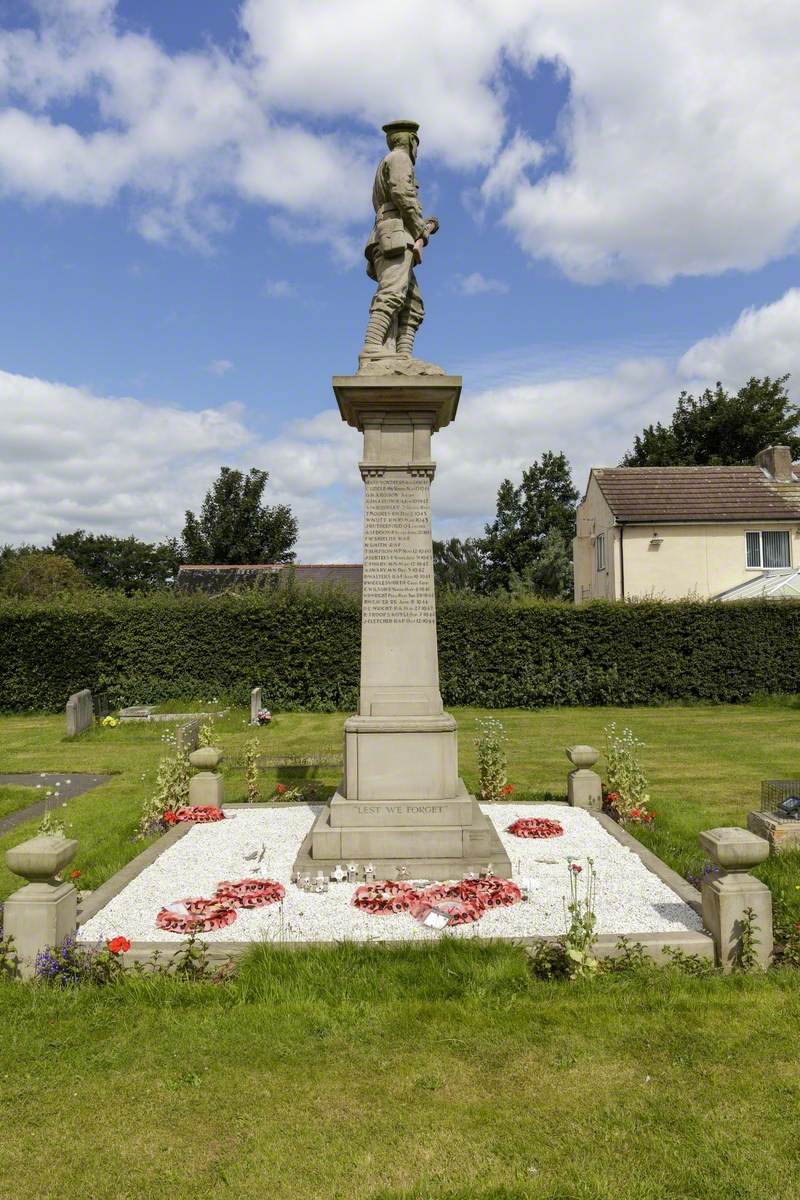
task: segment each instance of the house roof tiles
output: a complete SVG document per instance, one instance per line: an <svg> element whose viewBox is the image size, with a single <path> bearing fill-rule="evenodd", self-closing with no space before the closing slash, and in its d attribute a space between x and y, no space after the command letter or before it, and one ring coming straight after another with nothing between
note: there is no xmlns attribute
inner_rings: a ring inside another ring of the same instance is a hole
<svg viewBox="0 0 800 1200"><path fill-rule="evenodd" d="M648 523L652 521L711 522L762 520L800 521L800 476L795 470L793 483L778 483L759 466L700 466L691 467L594 468L592 473L616 520L628 523Z"/></svg>

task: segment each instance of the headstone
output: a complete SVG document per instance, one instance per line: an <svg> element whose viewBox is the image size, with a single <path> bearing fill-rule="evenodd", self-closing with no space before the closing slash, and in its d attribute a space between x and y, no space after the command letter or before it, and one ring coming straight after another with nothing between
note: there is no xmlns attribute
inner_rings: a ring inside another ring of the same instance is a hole
<svg viewBox="0 0 800 1200"><path fill-rule="evenodd" d="M258 714L262 707L262 701L261 696L262 690L260 687L256 687L251 690L250 699L250 724L254 725L258 724Z"/></svg>
<svg viewBox="0 0 800 1200"><path fill-rule="evenodd" d="M377 377L363 374L333 379L342 419L363 433L363 455L359 466L365 489L360 711L346 721L343 785L316 820L308 843L301 850L297 866L371 860L379 877L393 878L399 864L406 864L412 878L459 878L492 862L500 875L511 875L511 862L493 825L459 777L456 720L443 710L439 681L431 528L430 484L436 467L431 458L431 435L454 420L461 387L461 378L443 375Z"/></svg>
<svg viewBox="0 0 800 1200"><path fill-rule="evenodd" d="M93 699L94 715L98 720L102 720L110 714L111 708L108 693L105 692L94 695Z"/></svg>
<svg viewBox="0 0 800 1200"><path fill-rule="evenodd" d="M77 892L72 884L54 878L74 858L78 844L74 839L39 836L20 844L6 852L6 864L13 873L29 881L26 886L18 890L5 901L3 913L3 936L12 938L19 974L24 978L33 978L37 953L48 947L61 945L66 938L75 932L77 921Z"/></svg>
<svg viewBox="0 0 800 1200"><path fill-rule="evenodd" d="M704 924L713 937L718 962L726 972L732 970L738 962L747 910L753 913L756 960L765 968L769 965L773 949L772 895L769 888L759 880L747 873L748 869L761 863L769 856L769 842L749 831L734 827L722 827L699 833L700 845L723 872L721 876L702 885L702 912Z"/></svg>
<svg viewBox="0 0 800 1200"><path fill-rule="evenodd" d="M156 705L134 705L121 709L119 714L120 720L124 722L131 721L148 721L155 709Z"/></svg>
<svg viewBox="0 0 800 1200"><path fill-rule="evenodd" d="M93 711L92 695L90 689L83 689L69 697L65 708L66 716L66 729L68 737L73 737L92 727L94 718Z"/></svg>
<svg viewBox="0 0 800 1200"><path fill-rule="evenodd" d="M175 737L176 743L176 751L183 753L190 754L198 748L201 723L200 719L194 719L177 728Z"/></svg>

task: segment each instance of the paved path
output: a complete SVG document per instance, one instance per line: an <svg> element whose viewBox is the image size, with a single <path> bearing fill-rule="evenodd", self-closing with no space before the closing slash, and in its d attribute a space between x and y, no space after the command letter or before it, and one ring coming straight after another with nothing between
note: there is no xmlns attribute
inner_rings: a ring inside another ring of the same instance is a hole
<svg viewBox="0 0 800 1200"><path fill-rule="evenodd" d="M63 801L74 798L110 780L114 776L108 775L37 773L20 774L0 774L0 785L4 784L36 788L41 787L43 793L49 790L56 792L55 784L60 783L57 792ZM31 819L43 815L48 806L48 799L43 794L41 799L0 819L0 835ZM51 807L55 796L50 798Z"/></svg>

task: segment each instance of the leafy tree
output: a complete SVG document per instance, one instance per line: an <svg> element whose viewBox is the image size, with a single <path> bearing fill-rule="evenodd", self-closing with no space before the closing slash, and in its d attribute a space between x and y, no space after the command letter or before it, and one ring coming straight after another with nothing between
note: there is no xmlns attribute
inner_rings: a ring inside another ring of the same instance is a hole
<svg viewBox="0 0 800 1200"><path fill-rule="evenodd" d="M251 468L248 474L223 466L219 475L205 496L199 519L190 511L186 511L183 538L186 561L196 563L284 563L294 561L295 555L292 548L297 538L298 524L288 505L270 507L262 504L262 497L268 478L268 472Z"/></svg>
<svg viewBox="0 0 800 1200"><path fill-rule="evenodd" d="M573 568L571 544L568 545L559 529L552 527L546 533L539 557L525 568L521 575L513 571L509 582L508 589L513 597L535 596L556 598L566 600L573 597Z"/></svg>
<svg viewBox="0 0 800 1200"><path fill-rule="evenodd" d="M132 536L122 538L107 534L88 534L80 528L72 533L58 533L51 542L52 551L71 560L94 586L121 590L128 594L163 586L174 578L181 560L181 548L176 538L157 545L142 541Z"/></svg>
<svg viewBox="0 0 800 1200"><path fill-rule="evenodd" d="M434 578L437 586L454 590L467 590L478 592L483 591L484 561L477 539L467 538L463 541L457 537L442 541L433 541Z"/></svg>
<svg viewBox="0 0 800 1200"><path fill-rule="evenodd" d="M485 527L485 535L478 544L486 562L484 589L488 591L508 590L514 577L536 587L538 595L568 595L571 589L571 541L575 533L577 492L573 485L568 461L563 453L546 452L523 472L521 484L515 486L509 479L504 480L498 491L496 519Z"/></svg>
<svg viewBox="0 0 800 1200"><path fill-rule="evenodd" d="M88 589L90 583L70 559L45 550L28 549L23 553L7 558L0 573L0 594L17 599L50 599L60 595L71 594Z"/></svg>
<svg viewBox="0 0 800 1200"><path fill-rule="evenodd" d="M714 389L706 389L698 398L683 390L680 395L670 423L650 425L635 439L633 449L624 456L621 466L733 465L752 463L756 454L769 445L789 445L794 459L800 455L800 438L796 433L800 420L800 409L790 401L786 387L789 375L777 379L753 377L734 394L728 393L718 381Z"/></svg>

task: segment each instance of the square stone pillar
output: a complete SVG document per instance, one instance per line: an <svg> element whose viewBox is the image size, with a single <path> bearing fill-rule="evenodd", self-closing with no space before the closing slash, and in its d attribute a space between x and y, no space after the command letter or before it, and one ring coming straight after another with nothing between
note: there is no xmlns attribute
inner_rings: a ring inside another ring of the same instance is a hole
<svg viewBox="0 0 800 1200"><path fill-rule="evenodd" d="M20 976L25 979L34 977L37 953L48 947L58 946L77 929L77 891L71 883L63 882L55 877L74 857L78 843L73 839L39 836L18 845L6 852L6 864L12 872L31 881L8 898L3 907L3 936L13 938L13 947Z"/></svg>
<svg viewBox="0 0 800 1200"><path fill-rule="evenodd" d="M496 874L510 874L510 861L494 829L459 777L456 721L443 710L439 679L431 525L430 487L436 470L431 455L431 437L454 420L462 383L459 376L359 376L335 377L333 383L342 419L363 433L363 454L359 467L365 489L361 664L359 712L345 723L345 768L341 788L316 823L298 861L298 869L345 860L371 860L378 874L390 876L402 865L413 878L453 878L491 863Z"/></svg>
<svg viewBox="0 0 800 1200"><path fill-rule="evenodd" d="M769 854L769 842L751 832L735 827L720 827L699 833L700 846L724 873L718 878L702 885L702 912L704 924L713 937L718 962L726 972L733 970L739 961L744 925L748 908L753 914L756 960L764 969L769 965L774 947L772 901L770 889L747 871L766 860Z"/></svg>

